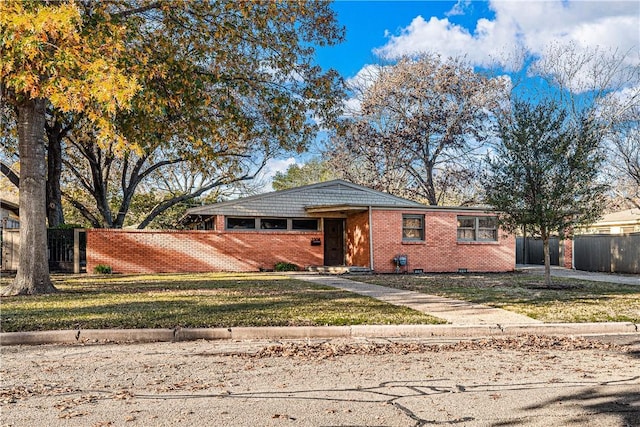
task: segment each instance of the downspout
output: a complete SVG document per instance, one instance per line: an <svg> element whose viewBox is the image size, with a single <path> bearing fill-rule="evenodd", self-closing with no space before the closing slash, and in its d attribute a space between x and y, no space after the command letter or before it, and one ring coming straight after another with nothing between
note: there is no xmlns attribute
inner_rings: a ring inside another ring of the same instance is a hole
<svg viewBox="0 0 640 427"><path fill-rule="evenodd" d="M372 207L370 206L368 207L369 225L369 240L370 262L370 270L374 272L374 263L373 244L373 240L372 219Z"/></svg>

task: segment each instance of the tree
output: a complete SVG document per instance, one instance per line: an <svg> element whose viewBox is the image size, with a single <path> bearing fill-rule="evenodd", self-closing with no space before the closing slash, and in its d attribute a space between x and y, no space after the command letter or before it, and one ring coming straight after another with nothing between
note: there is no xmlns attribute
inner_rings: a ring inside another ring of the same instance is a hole
<svg viewBox="0 0 640 427"><path fill-rule="evenodd" d="M49 103L62 111L84 112L104 137L110 137L114 131L107 118L119 107L124 107L138 88L137 81L116 67L122 32L120 27L108 21L94 24L101 30L91 33L84 31L82 16L74 3L60 3L52 4L39 2L5 1L0 4L0 27L2 31L0 61L2 65L0 76L2 91L2 102L12 106L16 112L18 148L20 159L20 212L21 216L19 260L19 270L12 284L3 290L4 295L45 293L56 291L49 278L46 233L46 188L47 166L45 158L45 128L46 108Z"/></svg>
<svg viewBox="0 0 640 427"><path fill-rule="evenodd" d="M593 46L582 46L575 43L564 44L559 43L549 43L541 59L532 60L528 73L541 76L547 84L552 97L565 106L571 116L578 117L589 111L595 112L606 135L602 142L605 149L607 158L602 173L608 181L615 182L610 191L609 204L615 209L631 206L640 207L640 179L638 127L640 123L640 65L637 54L637 47L626 52L615 49L608 50ZM542 88L536 85L534 96L538 96Z"/></svg>
<svg viewBox="0 0 640 427"><path fill-rule="evenodd" d="M543 241L545 268L545 284L551 285L550 271L549 238L552 233L570 234L574 228L591 223L599 217L604 205L604 196L607 186L597 181L604 159L600 144L605 132L592 115L585 115L573 121L566 109L553 100L544 99L536 104L524 101L515 101L511 112L500 119L500 142L487 162L488 173L483 180L486 192L486 202L498 210L500 222L507 231L515 231L518 227L525 226L541 236Z"/></svg>
<svg viewBox="0 0 640 427"><path fill-rule="evenodd" d="M159 215L179 204L184 203L214 189L226 186L251 178L261 167L253 162L249 153L253 149L245 142L221 147L219 152L208 156L209 161L205 164L199 164L182 157L169 147L153 146L148 149L128 150L119 156L113 146L103 148L89 137L77 138L72 134L67 140L67 154L63 160L66 171L64 178L64 198L95 228L121 228L127 224L134 224L139 228L145 228ZM140 191L155 194L156 203L141 216L137 214L135 220L129 218L131 205ZM253 145L254 154L260 152L261 147Z"/></svg>
<svg viewBox="0 0 640 427"><path fill-rule="evenodd" d="M88 135L85 148L112 151L127 164L126 155L137 154L158 159L158 150L172 148L176 157L160 160L160 165L188 161L203 168L224 153L236 156L236 148L261 146L272 156L275 150L302 150L319 128L316 118L328 126L339 111L340 80L334 71L324 72L313 63L314 46L335 43L342 38L343 29L336 24L334 13L326 2L138 1L75 2L6 1L1 4L2 26L2 75L3 101L16 105L42 99L55 118L62 117L56 113L73 114L69 136ZM9 292L35 292L20 285L24 280L20 272ZM26 213L39 223L43 234L45 222L39 211ZM31 282L50 283L43 269L38 278L28 272ZM45 250L42 241L23 241L22 247L37 246ZM140 176L135 174L126 187L134 190ZM43 145L44 121L43 126L34 140ZM33 260L46 265L46 258L40 252ZM21 190L21 199L41 196ZM16 119L36 123L24 113ZM160 166L153 162L141 173ZM38 114L44 116L47 110L38 108ZM49 286L36 290L53 289Z"/></svg>
<svg viewBox="0 0 640 427"><path fill-rule="evenodd" d="M297 164L290 165L285 172L276 172L272 182L272 186L274 190L283 190L301 186L313 184L328 181L337 177L335 173L330 167L327 161L315 158L310 160L301 166Z"/></svg>
<svg viewBox="0 0 640 427"><path fill-rule="evenodd" d="M360 107L346 123L346 131L334 140L328 151L328 155L337 157L343 173L353 179L360 173L364 179L379 183L379 188L392 190L395 194L423 200L432 205L442 203L452 191L448 184L462 181L471 175L469 161L492 137L493 117L507 98L507 87L503 79L491 79L476 72L461 59L450 58L445 60L436 55L422 55L417 58L402 57L395 65L375 67L375 71L355 91ZM395 189L399 189L405 194L397 194Z"/></svg>
<svg viewBox="0 0 640 427"><path fill-rule="evenodd" d="M127 28L120 65L136 76L141 87L127 111L118 111L112 122L128 144L124 145L116 141L102 141L81 114L73 117L52 111L49 129L63 132L49 132L51 148L57 147L51 135L61 135L65 140L65 166L94 200L89 204L75 192L66 191L64 196L96 226L122 227L129 205L140 184L150 179L154 173L187 162L190 168L221 178L209 181L221 186L253 177L267 158L283 150L303 150L319 126L308 117L318 117L329 127L337 114L341 93L341 83L334 71L323 72L313 64L313 45L331 44L341 40L343 30L336 25L334 13L326 2L277 3L273 2L150 2L84 2L82 12L86 16L109 16ZM139 223L142 227L163 211L211 189L208 184L177 194L154 209L149 220ZM119 206L112 208L110 198L119 199ZM55 194L55 178L51 186L51 194Z"/></svg>
<svg viewBox="0 0 640 427"><path fill-rule="evenodd" d="M615 191L617 196L621 198L629 205L640 208L640 105L637 104L624 110L625 111L612 127L609 138L609 150L610 156L609 169L611 178L616 182Z"/></svg>

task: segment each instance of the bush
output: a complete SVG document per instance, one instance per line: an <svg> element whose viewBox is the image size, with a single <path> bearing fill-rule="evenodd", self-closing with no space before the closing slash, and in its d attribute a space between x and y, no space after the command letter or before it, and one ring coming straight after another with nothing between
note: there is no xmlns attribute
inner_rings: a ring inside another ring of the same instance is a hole
<svg viewBox="0 0 640 427"><path fill-rule="evenodd" d="M285 262L279 262L275 264L275 271L279 272L290 271L298 271L298 266L294 264Z"/></svg>
<svg viewBox="0 0 640 427"><path fill-rule="evenodd" d="M102 264L99 264L94 267L94 273L99 274L110 274L112 273L112 269L111 266Z"/></svg>

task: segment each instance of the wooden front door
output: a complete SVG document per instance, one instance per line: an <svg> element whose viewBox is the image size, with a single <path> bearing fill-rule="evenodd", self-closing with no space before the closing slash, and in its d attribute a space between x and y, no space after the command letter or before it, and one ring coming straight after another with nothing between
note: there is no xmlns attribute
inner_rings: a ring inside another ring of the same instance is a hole
<svg viewBox="0 0 640 427"><path fill-rule="evenodd" d="M324 219L324 265L329 266L333 266L344 265L344 219Z"/></svg>

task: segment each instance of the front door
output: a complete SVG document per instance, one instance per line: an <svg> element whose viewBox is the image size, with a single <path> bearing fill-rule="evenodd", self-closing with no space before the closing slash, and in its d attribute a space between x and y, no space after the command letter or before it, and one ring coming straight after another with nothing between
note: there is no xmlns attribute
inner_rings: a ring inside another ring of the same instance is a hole
<svg viewBox="0 0 640 427"><path fill-rule="evenodd" d="M324 219L324 265L329 266L336 266L344 264L344 219Z"/></svg>

